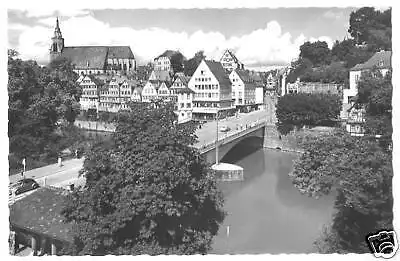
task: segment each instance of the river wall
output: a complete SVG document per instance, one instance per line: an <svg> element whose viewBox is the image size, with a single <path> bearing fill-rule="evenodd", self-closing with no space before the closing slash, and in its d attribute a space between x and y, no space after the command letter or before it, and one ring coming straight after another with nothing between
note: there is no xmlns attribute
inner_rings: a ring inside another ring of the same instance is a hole
<svg viewBox="0 0 400 261"><path fill-rule="evenodd" d="M87 130L105 132L114 132L115 130L115 125L111 123L101 122L95 121L91 121L75 120L74 125L80 128Z"/></svg>
<svg viewBox="0 0 400 261"><path fill-rule="evenodd" d="M286 135L281 135L278 131L275 125L268 125L265 127L264 148L275 149L279 149L283 151L302 153L304 152L301 146L302 142L308 137L311 137L330 133L335 129L328 127L317 127L309 129L308 128L299 130L293 131Z"/></svg>

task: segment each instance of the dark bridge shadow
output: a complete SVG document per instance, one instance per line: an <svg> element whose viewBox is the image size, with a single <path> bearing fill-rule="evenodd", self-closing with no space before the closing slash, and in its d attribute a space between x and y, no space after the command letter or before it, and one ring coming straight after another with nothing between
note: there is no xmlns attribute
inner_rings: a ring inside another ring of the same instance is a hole
<svg viewBox="0 0 400 261"><path fill-rule="evenodd" d="M242 140L229 150L229 152L225 154L221 161L222 162L234 164L238 161L247 156L262 148L263 148L263 138L259 137L252 136Z"/></svg>

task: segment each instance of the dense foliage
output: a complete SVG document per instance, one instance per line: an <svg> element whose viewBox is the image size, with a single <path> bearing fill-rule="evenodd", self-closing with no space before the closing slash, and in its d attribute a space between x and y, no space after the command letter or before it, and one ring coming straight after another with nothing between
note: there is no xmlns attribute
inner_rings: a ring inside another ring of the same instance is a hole
<svg viewBox="0 0 400 261"><path fill-rule="evenodd" d="M329 63L330 62L330 58L331 52L326 42L324 41L320 41L312 42L312 43L308 41L304 43L304 44L300 46L300 53L299 57L303 59L307 59L315 66L325 65Z"/></svg>
<svg viewBox="0 0 400 261"><path fill-rule="evenodd" d="M192 76L196 70L201 61L206 58L204 54L204 51L198 51L194 56L194 57L184 62L184 74L190 76Z"/></svg>
<svg viewBox="0 0 400 261"><path fill-rule="evenodd" d="M171 105L137 103L132 105L132 112L120 114L116 132L109 144L95 147L86 156L84 167L87 182L84 190L73 193L67 203L64 213L68 221L75 221L75 245L72 251L67 253L82 255L86 254L97 255L112 254L116 255L157 254L205 254L210 248L211 242L226 214L222 210L223 200L222 195L217 188L213 175L209 175L210 169L197 150L189 146L196 143L195 128L192 124L182 125L175 124L176 118Z"/></svg>
<svg viewBox="0 0 400 261"><path fill-rule="evenodd" d="M173 73L182 72L183 72L184 67L183 67L185 59L185 57L179 52L177 52L172 55L170 60Z"/></svg>
<svg viewBox="0 0 400 261"><path fill-rule="evenodd" d="M325 253L366 253L370 251L364 237L369 233L382 229L391 229L393 216L392 208L393 204L392 187L393 170L391 163L391 155L383 150L375 140L350 136L346 133L339 132L331 135L326 135L311 139L304 144L305 152L295 164L294 170L290 175L293 179L294 185L299 188L302 192L314 197L325 195L336 189L337 196L335 203L336 212L333 218L333 222L317 243L320 252Z"/></svg>
<svg viewBox="0 0 400 261"><path fill-rule="evenodd" d="M382 49L391 50L391 26L392 28L391 19L391 9L388 9L382 12L371 7L364 7L354 11L350 15L350 26L348 31L355 40L357 44L368 44L371 51L376 51Z"/></svg>
<svg viewBox="0 0 400 261"><path fill-rule="evenodd" d="M381 135L383 136L381 140L386 146L391 143L392 127L392 94L393 88L391 80L391 72L389 72L384 77L378 69L371 72L364 72L357 85L358 88L357 105L365 107L366 117L366 122L364 127L367 134L377 135Z"/></svg>
<svg viewBox="0 0 400 261"><path fill-rule="evenodd" d="M288 76L288 82L293 83L298 77L302 81L320 82L329 83L339 83L347 85L348 79L348 70L356 65L367 61L376 52L380 50L391 50L391 33L392 29L391 20L391 9L382 12L370 7L364 7L351 13L349 21L350 25L348 30L353 38L335 42L330 50L327 43L322 41L312 42L306 42L300 46L300 57L291 64L292 69Z"/></svg>
<svg viewBox="0 0 400 261"><path fill-rule="evenodd" d="M294 129L298 129L306 126L310 127L320 125L324 125L331 126L340 113L341 107L341 100L339 96L331 94L313 94L300 93L296 94L288 94L279 98L276 106L277 126L280 133L285 135Z"/></svg>
<svg viewBox="0 0 400 261"><path fill-rule="evenodd" d="M319 252L324 253L364 253L369 252L365 236L370 233L383 229L392 229L393 211L392 179L393 173L391 148L392 140L392 127L391 123L392 115L392 87L390 70L384 77L378 69L370 72L364 72L358 84L358 93L355 106L359 108L364 107L366 114L365 137L353 137L346 133L341 132L308 140L304 145L305 152L294 166L294 170L291 174L294 184L303 192L315 197L330 193L332 190L336 190L337 195L335 203L336 212L334 216L332 225L328 226L316 243ZM380 139L375 137L376 134L381 135Z"/></svg>
<svg viewBox="0 0 400 261"><path fill-rule="evenodd" d="M64 125L69 125L74 121L79 109L80 88L76 83L77 75L72 71L72 67L70 63L64 60L56 61L47 67L40 66L34 61L26 61L16 58L17 53L11 49L8 53L8 90L9 104L8 117L9 121L8 126L10 161L10 169L21 167L18 164L23 157L27 157L28 162L33 163L37 161L44 161L55 157L66 145L62 138L64 136L63 132L71 128L60 128Z"/></svg>

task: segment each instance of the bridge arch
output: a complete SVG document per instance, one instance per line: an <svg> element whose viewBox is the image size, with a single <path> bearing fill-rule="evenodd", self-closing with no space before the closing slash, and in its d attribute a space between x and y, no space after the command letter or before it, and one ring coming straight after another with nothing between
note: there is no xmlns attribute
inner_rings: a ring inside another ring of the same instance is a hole
<svg viewBox="0 0 400 261"><path fill-rule="evenodd" d="M240 137L238 137L228 140L224 141L224 140L220 141L218 148L219 148L219 152L218 157L220 162L225 156L228 152L230 152L236 145L240 146L244 145L238 145L239 143L244 142L245 144L246 140L249 144L258 144L259 147L263 147L264 136L265 128L261 127L250 132ZM206 158L206 161L211 164L215 164L216 155L215 146L209 150L204 152L203 154ZM236 153L231 151L230 155L234 155ZM238 148L240 147L236 147L235 150ZM225 158L225 160L227 159L229 158ZM248 142L251 141L251 143ZM230 162L225 162L228 163Z"/></svg>
<svg viewBox="0 0 400 261"><path fill-rule="evenodd" d="M234 163L248 155L258 150L259 149L263 148L264 138L259 136L248 136L241 140L237 143L231 148L225 154L221 159L221 162L230 163Z"/></svg>

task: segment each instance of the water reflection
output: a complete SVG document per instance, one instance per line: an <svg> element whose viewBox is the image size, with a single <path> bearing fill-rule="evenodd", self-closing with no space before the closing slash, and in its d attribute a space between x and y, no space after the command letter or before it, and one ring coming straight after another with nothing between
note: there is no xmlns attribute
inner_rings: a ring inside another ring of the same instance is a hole
<svg viewBox="0 0 400 261"><path fill-rule="evenodd" d="M225 209L229 214L220 230L219 234L214 241L212 253L222 254L227 253L245 254L266 253L308 253L312 251L312 243L318 236L322 225L330 221L333 207L333 200L329 197L316 200L300 194L296 188L294 188L288 175L292 168L292 161L296 158L296 154L267 150L258 150L258 151L240 160L236 163L244 168L245 180L239 185L226 183L220 185L226 197ZM229 238L225 231L229 225Z"/></svg>

